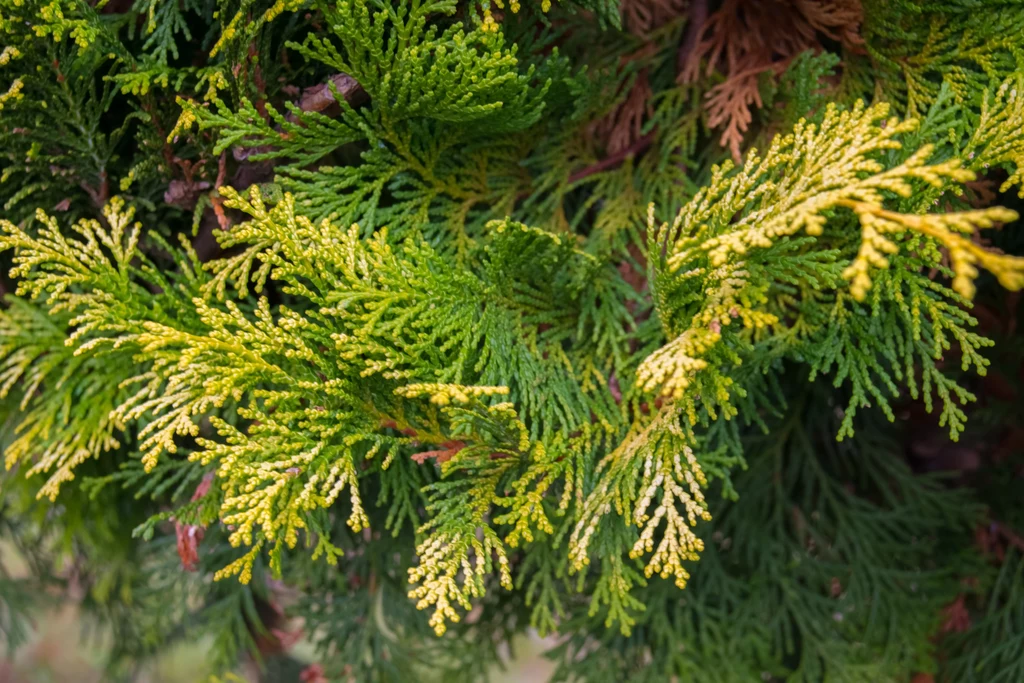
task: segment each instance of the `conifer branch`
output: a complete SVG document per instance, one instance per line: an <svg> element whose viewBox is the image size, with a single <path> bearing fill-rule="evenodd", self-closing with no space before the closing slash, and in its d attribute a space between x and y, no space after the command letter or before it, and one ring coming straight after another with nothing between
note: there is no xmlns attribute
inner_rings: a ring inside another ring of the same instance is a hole
<svg viewBox="0 0 1024 683"><path fill-rule="evenodd" d="M598 682L648 676L686 680L906 680L931 657L938 615L952 603L967 631L942 636L950 680L1017 680L1024 622L1017 618L1020 543L1014 531L1016 464L991 456L967 424L992 434L1019 407L977 376L1013 383L1020 354L971 312L1000 291L1024 289L1015 211L992 204L1024 180L1024 105L1019 38L1024 16L1012 3L817 1L560 0L554 3L375 0L135 0L96 7L82 0L0 1L0 251L15 285L0 311L0 404L7 427L2 527L28 549L41 578L70 559L117 635L117 664L141 662L174 638L205 638L218 671L233 670L249 651L273 661L294 639L274 630L285 616L301 618L319 661L303 674L323 680L486 678L497 647L529 625L559 636L557 677ZM919 411L965 443L978 475L940 483L912 471L902 453ZM24 584L0 573L0 634L17 633ZM998 520L995 561L973 561L970 533L984 517L983 498ZM190 241L200 223L220 248L197 251ZM287 586L287 616L274 606Z"/></svg>

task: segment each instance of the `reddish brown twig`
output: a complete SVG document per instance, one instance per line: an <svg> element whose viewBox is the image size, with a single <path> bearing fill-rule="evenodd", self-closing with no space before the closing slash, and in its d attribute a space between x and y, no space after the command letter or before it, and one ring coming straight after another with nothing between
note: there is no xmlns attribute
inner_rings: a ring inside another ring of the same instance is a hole
<svg viewBox="0 0 1024 683"><path fill-rule="evenodd" d="M677 53L677 72L681 74L689 62L690 56L696 47L700 33L703 29L708 15L707 0L693 0L690 5L687 21L687 25Z"/></svg>
<svg viewBox="0 0 1024 683"><path fill-rule="evenodd" d="M227 217L223 207L223 199L219 194L218 190L224 183L226 175L226 153L222 152L218 161L218 174L214 184L214 189L210 196L210 201L221 230L228 230L231 226L230 219Z"/></svg>
<svg viewBox="0 0 1024 683"><path fill-rule="evenodd" d="M205 535L205 527L198 525L184 524L175 519L175 530L177 541L177 550L184 570L190 572L196 571L198 567L199 556L198 552L200 543ZM207 473L197 487L191 499L193 502L199 500L207 494L212 484L214 476L212 473Z"/></svg>
<svg viewBox="0 0 1024 683"><path fill-rule="evenodd" d="M1024 553L1024 538L1011 528L1000 522L996 521L991 521L991 529L1008 543Z"/></svg>
<svg viewBox="0 0 1024 683"><path fill-rule="evenodd" d="M422 464L428 459L433 458L437 464L442 464L448 461L466 446L465 442L459 441L451 441L440 444L441 449L421 452L413 455L412 458L417 463Z"/></svg>
<svg viewBox="0 0 1024 683"><path fill-rule="evenodd" d="M647 149L653 142L656 132L653 130L639 138L629 146L605 158L598 162L573 173L569 176L568 184L572 184L590 176L616 167L630 157L638 155Z"/></svg>
<svg viewBox="0 0 1024 683"><path fill-rule="evenodd" d="M89 196L93 203L98 209L102 210L109 198L109 182L108 175L105 169L100 171L99 177L100 181L99 187L94 187L84 181L80 182L80 186Z"/></svg>

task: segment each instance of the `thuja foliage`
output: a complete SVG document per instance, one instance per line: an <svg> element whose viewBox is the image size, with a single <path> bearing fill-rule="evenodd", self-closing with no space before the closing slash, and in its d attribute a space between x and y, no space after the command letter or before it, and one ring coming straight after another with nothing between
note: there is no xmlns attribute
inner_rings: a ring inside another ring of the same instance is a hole
<svg viewBox="0 0 1024 683"><path fill-rule="evenodd" d="M485 2L457 0L0 0L1 248L8 272L0 321L0 393L4 401L4 532L32 559L33 579L0 576L0 631L12 647L26 638L27 583L86 586L85 607L116 633L109 675L123 677L176 640L207 642L213 674L256 661L270 680L482 680L526 628L561 636L550 654L558 680L905 681L915 674L953 681L1019 680L1021 639L1020 444L1013 439L1020 360L1013 334L1024 268L1013 207L1024 194L1024 9L1017 2L666 0ZM920 450L931 441L938 452L969 452L956 477L935 477ZM286 667L296 640L313 645L314 659Z"/></svg>

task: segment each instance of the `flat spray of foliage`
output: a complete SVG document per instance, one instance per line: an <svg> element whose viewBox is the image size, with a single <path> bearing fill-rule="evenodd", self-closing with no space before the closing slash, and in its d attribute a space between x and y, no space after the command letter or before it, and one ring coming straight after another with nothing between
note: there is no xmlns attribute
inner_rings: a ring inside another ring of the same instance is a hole
<svg viewBox="0 0 1024 683"><path fill-rule="evenodd" d="M1021 549L990 565L968 552L970 529L983 514L971 493L910 472L888 426L909 403L923 407L954 442L964 431L994 342L978 331L971 300L1024 288L1024 259L992 244L1014 228L1024 171L1024 7L1010 2L577 1L344 0L0 0L0 202L0 244L12 287L0 316L0 384L6 424L3 520L49 558L72 554L90 568L91 601L121 634L112 672L176 639L214 633L211 663L221 670L280 648L278 578L321 661L303 674L310 680L417 680L442 673L478 681L504 641L527 626L567 636L553 653L561 679L895 681L931 669L942 611L974 576L977 602L995 616L958 636L941 665L956 680L1012 680L1019 667L997 641L1024 643L1013 574ZM14 642L20 604L8 599L2 630ZM44 534L35 520L49 508L59 521Z"/></svg>

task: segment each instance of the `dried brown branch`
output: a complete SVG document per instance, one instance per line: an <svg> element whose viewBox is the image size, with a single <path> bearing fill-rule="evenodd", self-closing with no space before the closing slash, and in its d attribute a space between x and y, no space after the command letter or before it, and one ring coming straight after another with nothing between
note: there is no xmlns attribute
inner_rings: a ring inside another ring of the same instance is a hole
<svg viewBox="0 0 1024 683"><path fill-rule="evenodd" d="M350 104L354 105L359 103L365 98L366 94L362 87L354 78L343 72L330 77L327 83L303 89L299 104L300 110L321 112L335 104L336 100L330 85L333 84L338 93Z"/></svg>
<svg viewBox="0 0 1024 683"><path fill-rule="evenodd" d="M783 72L791 60L805 50L822 50L822 39L838 41L847 49L861 51L863 42L859 34L862 12L859 0L726 0L696 31L694 45L691 49L684 40L679 53L679 80L683 83L692 83L717 72L725 76L725 80L710 89L706 97L709 125L722 131L720 142L738 161L743 138L753 118L752 109L762 107L758 78L766 74L776 77ZM701 12L696 3L691 11Z"/></svg>
<svg viewBox="0 0 1024 683"><path fill-rule="evenodd" d="M687 22L686 30L681 41L677 56L677 72L681 73L689 62L697 45L699 37L702 33L708 17L707 0L693 0L690 7Z"/></svg>
<svg viewBox="0 0 1024 683"><path fill-rule="evenodd" d="M100 171L99 176L99 185L96 187L84 181L79 182L80 187L88 194L95 207L102 210L110 196L109 189L109 178L105 169Z"/></svg>
<svg viewBox="0 0 1024 683"><path fill-rule="evenodd" d="M205 527L198 525L184 524L175 519L175 530L177 542L177 551L184 570L192 573L198 569L199 555L199 546L205 534ZM213 473L206 473L195 490L191 499L193 502L202 498L209 492L214 478Z"/></svg>
<svg viewBox="0 0 1024 683"><path fill-rule="evenodd" d="M994 531L1010 545L1016 548L1024 553L1024 538L1014 530L1001 522L996 521L992 521L991 526Z"/></svg>
<svg viewBox="0 0 1024 683"><path fill-rule="evenodd" d="M450 441L441 444L441 449L421 452L412 455L412 459L420 465L432 458L439 465L448 461L467 445L462 441Z"/></svg>
<svg viewBox="0 0 1024 683"><path fill-rule="evenodd" d="M594 122L590 127L590 133L600 140L604 141L605 150L613 155L628 148L642 137L643 122L652 115L651 106L652 91L649 85L647 71L643 70L637 75L624 101L612 110L609 114Z"/></svg>
<svg viewBox="0 0 1024 683"><path fill-rule="evenodd" d="M219 227L223 230L228 230L231 226L231 222L224 211L223 204L223 200L220 196L217 190L223 185L226 177L226 153L222 152L218 161L218 174L214 184L214 190L210 196L210 201L218 222Z"/></svg>
<svg viewBox="0 0 1024 683"><path fill-rule="evenodd" d="M708 115L708 127L722 130L720 144L730 150L734 159L738 162L741 156L741 144L752 120L752 109L762 107L759 78L763 70L755 68L734 77L712 88L707 92L705 105Z"/></svg>
<svg viewBox="0 0 1024 683"><path fill-rule="evenodd" d="M620 12L625 29L636 35L645 36L661 26L682 14L686 8L686 0L622 0L620 4Z"/></svg>

